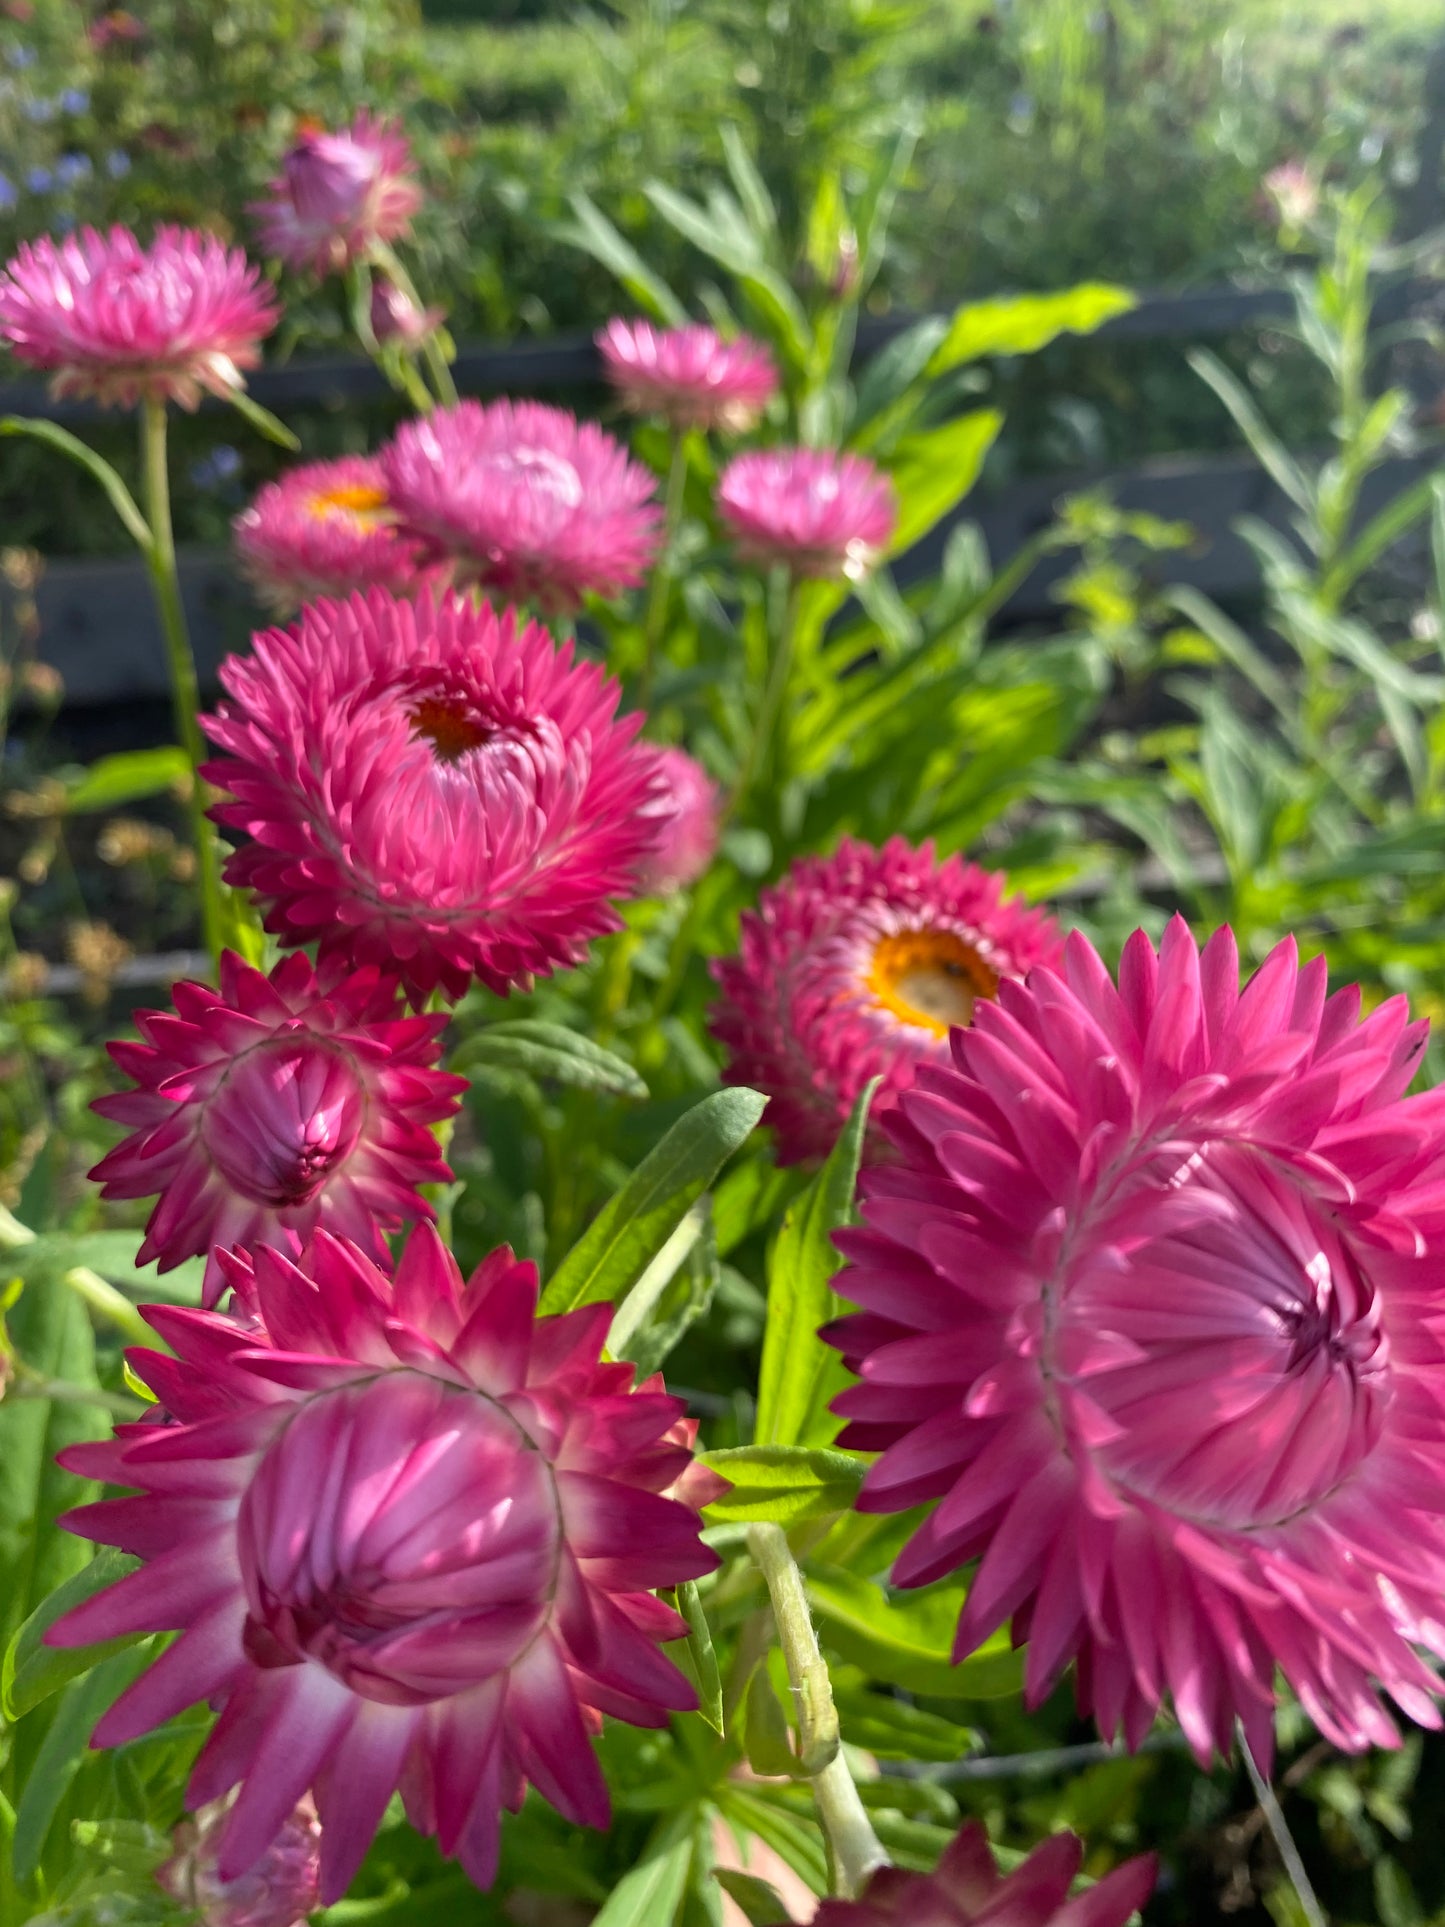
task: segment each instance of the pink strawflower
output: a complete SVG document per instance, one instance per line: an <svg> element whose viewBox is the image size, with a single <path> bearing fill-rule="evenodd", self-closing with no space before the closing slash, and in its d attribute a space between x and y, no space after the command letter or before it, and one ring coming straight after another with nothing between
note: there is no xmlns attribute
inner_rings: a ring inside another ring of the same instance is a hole
<svg viewBox="0 0 1445 1927"><path fill-rule="evenodd" d="M255 266L212 234L162 225L147 248L127 229L116 226L104 235L88 227L57 242L48 236L22 245L0 275L0 334L20 361L53 373L52 390L58 396L89 397L105 405L132 407L144 399L169 400L194 410L203 390L224 396L244 387L241 371L260 362L259 342L273 329L279 313Z"/></svg>
<svg viewBox="0 0 1445 1927"><path fill-rule="evenodd" d="M191 1256L206 1255L205 1302L212 1305L225 1289L217 1248L240 1244L301 1253L321 1225L344 1233L388 1263L384 1233L434 1213L416 1187L451 1178L429 1126L456 1113L467 1080L438 1070L445 1015L401 1015L395 981L372 968L317 976L303 953L284 960L267 977L229 951L222 956L219 989L184 980L173 987L174 1012L140 1011L135 1020L145 1042L113 1042L109 1054L137 1088L95 1100L93 1109L131 1131L91 1172L109 1199L158 1196L137 1261L167 1271Z"/></svg>
<svg viewBox="0 0 1445 1927"><path fill-rule="evenodd" d="M420 307L410 296L384 276L378 275L373 279L369 317L372 334L380 345L396 343L409 350L419 347L445 320L445 311L437 306Z"/></svg>
<svg viewBox="0 0 1445 1927"><path fill-rule="evenodd" d="M742 559L762 568L781 564L800 576L857 580L869 572L892 536L898 510L891 481L865 457L809 448L776 448L739 454L724 468L717 487L717 507Z"/></svg>
<svg viewBox="0 0 1445 1927"><path fill-rule="evenodd" d="M660 827L660 840L642 862L638 872L638 889L643 894L666 894L694 883L707 869L715 853L719 837L719 798L717 788L701 765L685 751L675 746L655 751L655 768L662 786L652 812Z"/></svg>
<svg viewBox="0 0 1445 1927"><path fill-rule="evenodd" d="M839 1324L834 1338L863 1380L839 1398L847 1444L878 1451L859 1504L885 1512L939 1500L894 1567L897 1584L923 1584L981 1557L957 1633L959 1656L1008 1618L1027 1647L1026 1696L1036 1705L1076 1657L1080 1706L1137 1747L1166 1693L1199 1760L1229 1749L1236 1716L1262 1762L1270 1756L1276 1667L1326 1738L1346 1751L1399 1743L1373 1682L1417 1720L1435 1727L1437 1680L1415 1648L1445 1655L1445 1318L1439 1281L1445 1224L1445 1088L1407 1098L1427 1032L1394 997L1361 1022L1357 987L1328 996L1325 959L1300 967L1292 940L1278 945L1241 994L1236 946L1227 928L1201 949L1177 918L1157 954L1142 931L1126 945L1116 987L1088 941L1071 935L1060 974L1038 969L951 1037L954 1065L923 1070L892 1131L902 1162L864 1176L863 1229L838 1234L851 1265L837 1285L866 1311Z"/></svg>
<svg viewBox="0 0 1445 1927"><path fill-rule="evenodd" d="M281 174L270 183L270 197L251 206L265 250L296 271L313 270L317 275L339 272L378 243L389 243L405 236L422 199L408 143L396 127L361 111L349 130L332 132L313 128L303 131L285 157Z"/></svg>
<svg viewBox="0 0 1445 1927"><path fill-rule="evenodd" d="M299 466L266 486L232 524L235 544L242 566L268 602L286 614L319 595L337 596L375 584L402 593L438 576L435 566L427 566L420 542L402 530L392 509L381 464L372 458L352 456Z"/></svg>
<svg viewBox="0 0 1445 1927"><path fill-rule="evenodd" d="M653 751L634 742L642 717L616 718L619 685L538 626L453 593L409 601L373 589L366 597L307 605L294 628L257 635L251 655L227 659L220 676L229 698L203 726L225 754L206 766L204 777L234 798L215 807L214 818L251 839L226 865L230 882L255 891L268 904L267 927L287 946L319 939L321 956L375 962L399 972L418 1000L439 988L460 997L474 975L496 991L582 960L589 940L620 926L608 898L632 894L637 866L659 833L649 809L657 786Z"/></svg>
<svg viewBox="0 0 1445 1927"><path fill-rule="evenodd" d="M1006 1878L998 1871L986 1833L978 1822L969 1822L950 1845L932 1875L920 1875L889 1867L875 1873L859 1901L824 1900L815 1917L815 1927L998 1927L1122 1927L1153 1891L1158 1866L1152 1854L1134 1858L1071 1900L1070 1891L1082 1865L1083 1845L1071 1832L1059 1832L1042 1843Z"/></svg>
<svg viewBox="0 0 1445 1927"><path fill-rule="evenodd" d="M896 837L880 849L846 838L832 857L804 857L741 918L739 953L711 966L723 994L710 1013L709 1025L729 1055L724 1080L762 1090L770 1098L764 1122L773 1128L780 1163L826 1157L861 1092L874 1076L883 1078L871 1106L873 1152L886 1148L876 1127L925 1063L947 1063L949 1026L971 1023L978 1002L996 996L1001 982L1058 959L1061 941L1053 919L1004 894L1006 879L954 856L939 861L930 842L916 848Z"/></svg>
<svg viewBox="0 0 1445 1927"><path fill-rule="evenodd" d="M411 1821L484 1888L496 1872L500 1809L519 1807L529 1782L573 1824L607 1825L608 1793L589 1741L604 1713L649 1728L696 1704L692 1688L657 1648L683 1634L683 1620L653 1595L714 1568L695 1509L721 1486L692 1459L693 1427L658 1378L633 1391L631 1365L599 1362L613 1310L605 1303L538 1321L536 1268L497 1250L466 1282L430 1226L413 1232L393 1283L352 1244L320 1234L306 1276L273 1250L226 1261L250 1324L200 1311L154 1305L145 1316L175 1355L132 1351L130 1365L157 1395L171 1422L121 1425L114 1440L68 1449L63 1462L79 1474L136 1491L68 1514L69 1529L140 1556L146 1564L62 1619L46 1638L70 1647L144 1630L185 1629L99 1722L93 1744L124 1745L203 1699L221 1712L192 1772L188 1800L204 1806L241 1783L215 1858L221 1881L237 1879L267 1855L303 1793L313 1792L321 1819L321 1903L333 1904L350 1883L394 1790L401 1789Z"/></svg>
<svg viewBox="0 0 1445 1927"><path fill-rule="evenodd" d="M314 1805L308 1797L285 1819L273 1843L252 1868L235 1880L223 1881L217 1873L217 1858L232 1799L213 1802L174 1829L175 1854L157 1870L156 1879L165 1891L194 1915L199 1927L304 1927L308 1915L319 1906L320 1831Z"/></svg>
<svg viewBox="0 0 1445 1927"><path fill-rule="evenodd" d="M607 377L626 408L636 413L662 416L677 430L716 428L739 432L754 425L779 388L778 370L768 347L746 335L728 342L704 324L659 330L646 321L614 318L596 337Z"/></svg>
<svg viewBox="0 0 1445 1927"><path fill-rule="evenodd" d="M621 445L593 423L581 423L567 411L533 402L503 400L484 406L472 400L404 424L383 456L393 499L409 524L457 557L463 575L508 597L555 611L574 609L589 592L611 597L641 581L660 543L661 521L652 474L630 460Z"/></svg>

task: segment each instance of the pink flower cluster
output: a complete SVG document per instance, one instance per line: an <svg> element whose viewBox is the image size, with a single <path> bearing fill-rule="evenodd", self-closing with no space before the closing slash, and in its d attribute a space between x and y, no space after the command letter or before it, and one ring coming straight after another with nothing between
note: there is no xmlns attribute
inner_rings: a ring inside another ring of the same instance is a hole
<svg viewBox="0 0 1445 1927"><path fill-rule="evenodd" d="M500 1812L519 1807L530 1784L575 1824L606 1825L610 1800L590 1743L604 1713L648 1727L696 1704L692 1687L658 1648L686 1629L656 1594L712 1569L697 1511L722 1485L692 1458L693 1423L656 1380L634 1389L632 1366L601 1361L611 1305L538 1319L536 1268L499 1249L468 1279L426 1226L413 1235L393 1282L355 1244L321 1233L303 1270L268 1247L223 1259L243 1316L155 1306L146 1315L169 1351L132 1351L130 1367L156 1394L169 1422L120 1425L114 1440L69 1448L62 1460L79 1475L131 1490L69 1514L69 1529L139 1557L140 1568L66 1615L46 1637L62 1647L165 1629L180 1635L100 1720L95 1744L124 1744L204 1699L221 1711L190 1777L193 1808L235 1797L207 1841L200 1875L224 1891L263 1861L272 1880L291 1875L297 1804L310 1792L321 1821L319 1899L327 1906L344 1894L395 1790L413 1822L485 1888L496 1872Z"/></svg>
<svg viewBox="0 0 1445 1927"><path fill-rule="evenodd" d="M633 893L635 872L660 837L651 805L660 785L653 752L636 741L641 716L617 717L620 686L533 624L453 593L405 601L376 588L366 597L311 603L293 628L257 635L251 656L229 659L220 673L228 698L204 725L221 753L202 773L226 796L212 814L248 839L226 864L228 881L261 897L269 929L288 947L317 940L322 961L373 963L398 976L418 1002L437 990L458 998L475 976L498 992L581 959L589 940L619 926L607 899Z"/></svg>
<svg viewBox="0 0 1445 1927"><path fill-rule="evenodd" d="M292 269L324 275L341 270L379 244L403 238L422 200L407 141L396 128L362 111L347 131L305 128L285 158L281 174L271 183L269 196L252 207L264 248Z"/></svg>
<svg viewBox="0 0 1445 1927"><path fill-rule="evenodd" d="M232 531L241 565L267 601L285 614L320 596L343 596L359 586L377 586L399 592L442 581L444 572L428 562L421 542L402 528L391 502L382 465L372 458L354 456L303 465L262 488L251 505L235 518Z"/></svg>
<svg viewBox="0 0 1445 1927"><path fill-rule="evenodd" d="M873 1150L885 1149L880 1125L925 1064L948 1062L950 1028L970 1023L979 1004L998 995L1001 982L1022 978L1037 964L1057 962L1061 940L1052 919L1004 895L1005 878L955 857L939 861L928 844L917 850L898 837L879 850L847 838L831 858L804 858L741 919L739 954L712 965L722 994L711 1015L711 1028L727 1052L726 1081L765 1091L780 1163L826 1157L860 1094L874 1076L883 1079L873 1101Z"/></svg>
<svg viewBox="0 0 1445 1927"><path fill-rule="evenodd" d="M163 225L148 248L119 226L104 235L88 227L57 242L48 237L22 245L0 276L0 334L20 361L51 373L56 394L92 397L104 404L131 407L142 401L172 401L194 410L203 390L224 395L242 387L242 371L258 364L261 340L272 330L279 314L255 267L213 235Z"/></svg>
<svg viewBox="0 0 1445 1927"><path fill-rule="evenodd" d="M624 406L635 413L660 415L676 429L720 427L736 431L753 426L778 390L778 371L768 348L745 336L728 342L710 328L697 324L663 331L646 322L614 319L598 334L597 341L606 374Z"/></svg>
<svg viewBox="0 0 1445 1927"><path fill-rule="evenodd" d="M844 1445L875 1453L859 1503L868 1512L930 1507L894 1566L894 1583L920 1586L978 1560L956 1637L962 1657L1005 1620L1027 1648L1026 1697L1037 1705L1073 1659L1080 1705L1135 1748L1167 1695L1199 1760L1228 1752L1237 1720L1261 1762L1271 1757L1277 1668L1325 1738L1346 1751L1399 1743L1379 1689L1416 1721L1438 1727L1439 1680L1421 1651L1445 1657L1445 1398L1439 1253L1445 1233L1445 1088L1407 1096L1426 1038L1397 997L1361 1020L1358 989L1327 995L1325 959L1300 967L1293 942L1282 943L1241 990L1237 950L1227 928L1202 947L1177 919L1157 951L1141 931L1126 946L1116 982L1081 935L1022 987L1007 981L951 1039L951 1062L924 1066L887 1127L897 1156L864 1175L861 1226L837 1237L851 1263L836 1286L861 1309L831 1333L861 1382L840 1396Z"/></svg>

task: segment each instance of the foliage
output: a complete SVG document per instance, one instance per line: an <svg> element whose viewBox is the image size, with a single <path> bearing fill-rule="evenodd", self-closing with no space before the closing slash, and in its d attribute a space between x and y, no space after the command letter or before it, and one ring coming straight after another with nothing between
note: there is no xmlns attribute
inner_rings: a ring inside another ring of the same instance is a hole
<svg viewBox="0 0 1445 1927"><path fill-rule="evenodd" d="M612 1300L611 1350L685 1391L729 1490L707 1515L721 1571L678 1595L702 1711L652 1733L611 1722L599 1743L618 1818L607 1836L580 1835L535 1798L507 1825L497 1899L477 1895L393 1814L334 1924L538 1918L695 1927L719 1921L721 1884L765 1920L773 1901L729 1861L736 1842L760 1843L820 1893L830 1869L808 1787L818 1739L770 1642L768 1596L746 1543L750 1528L785 1526L827 1658L846 1758L873 1826L898 1865L928 1868L962 1817L977 1814L1012 1845L1070 1824L1089 1835L1094 1874L1143 1843L1163 1848L1170 1874L1150 1919L1196 1923L1261 1902L1281 1921L1296 1918L1243 1778L1187 1763L1168 1723L1135 1759L1097 1746L1060 1696L1028 1716L1019 1707L1020 1659L1001 1635L958 1666L949 1646L966 1579L899 1594L885 1576L911 1521L854 1513L863 1458L837 1449L827 1408L843 1370L816 1332L834 1310L832 1236L850 1217L868 1097L816 1176L779 1171L757 1131L757 1095L723 1088L705 1024L709 958L728 950L762 883L847 833L969 849L1032 896L1058 896L1105 947L1181 903L1204 925L1229 917L1253 956L1293 928L1375 996L1406 987L1426 1009L1445 951L1441 866L1445 483L1424 454L1419 482L1363 514L1362 491L1416 435L1405 393L1381 380L1368 322L1377 279L1416 265L1387 247L1380 207L1362 192L1339 201L1322 263L1298 275L1296 337L1332 396L1334 445L1311 462L1223 362L1196 356L1196 375L1289 501L1286 527L1250 526L1267 584L1263 639L1200 595L1159 585L1189 532L1082 497L997 573L960 510L1005 430L999 359L1026 365L1129 305L1112 282L962 303L855 366L858 319L892 272L886 234L912 161L908 129L879 145L808 61L831 15L785 6L770 33L813 23L767 114L723 140L725 174L685 193L665 154L632 201L577 182L551 241L633 302L673 317L692 301L770 340L785 380L763 437L862 451L888 471L901 503L896 550L866 582L786 584L737 568L714 516L715 445L638 428L636 451L678 484L663 567L633 605L590 607L582 641L648 703L653 736L690 745L729 801L720 857L693 889L638 903L587 965L506 1003L475 990L454 1014L450 1062L473 1079L451 1149L460 1184L439 1203L465 1265L504 1240L543 1265L546 1311ZM0 1403L0 1708L0 1923L128 1920L170 1927L183 1917L153 1885L209 1715L195 1710L148 1740L90 1755L84 1737L150 1651L129 1643L73 1661L40 1644L53 1614L113 1571L53 1524L87 1489L50 1454L141 1409L120 1348L136 1337L135 1300L168 1291L193 1302L196 1276L138 1277L134 1220L99 1214L79 1175L106 1137L82 1106L102 1080L90 1038L27 985L9 943L0 1128L0 1287L8 1394ZM1279 1719L1285 1799L1341 1921L1415 1922L1445 1904L1445 1868L1409 1831L1412 1784L1439 1782L1439 1747L1345 1763L1287 1706ZM189 774L168 752L125 752L41 778L35 725L17 786L35 889L44 889L87 816L165 809ZM1054 163L1070 161L1107 122L1105 77L1074 16L1055 46L1016 48L1049 106ZM1072 557L1051 635L999 636L995 618L1026 569L1049 554ZM873 9L858 7L825 45L845 79L874 91ZM21 684L34 631L25 558L0 559L11 590L8 687ZM175 838L146 815L124 869L179 891ZM937 574L895 581L896 554L948 522ZM1429 583L1387 579L1413 545L1432 559ZM790 163L791 113L806 110L807 167ZM421 261L448 248L443 209Z"/></svg>

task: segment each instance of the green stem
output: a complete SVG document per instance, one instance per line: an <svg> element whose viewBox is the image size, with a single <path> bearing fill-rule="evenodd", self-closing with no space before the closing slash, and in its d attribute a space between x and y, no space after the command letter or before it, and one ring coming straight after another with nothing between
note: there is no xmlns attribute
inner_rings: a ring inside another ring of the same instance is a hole
<svg viewBox="0 0 1445 1927"><path fill-rule="evenodd" d="M1314 1891L1276 1795L1256 1763L1241 1724L1238 1729L1241 1752L1259 1804L1309 1927L1329 1927L1328 1919Z"/></svg>
<svg viewBox="0 0 1445 1927"><path fill-rule="evenodd" d="M433 333L427 334L421 345L421 352L431 376L437 400L445 406L455 406L459 399L452 373ZM413 280L398 256L388 244L377 242L372 245L372 256L405 297L422 313L424 307Z"/></svg>
<svg viewBox="0 0 1445 1927"><path fill-rule="evenodd" d="M816 1809L828 1845L834 1893L845 1899L857 1898L875 1869L888 1864L888 1856L870 1822L841 1749L839 1724L828 1672L817 1642L802 1578L782 1528L772 1523L757 1523L748 1528L748 1546L767 1584L777 1630L798 1709L801 1763L810 1780Z"/></svg>
<svg viewBox="0 0 1445 1927"><path fill-rule="evenodd" d="M16 1375L7 1395L12 1398L33 1398L55 1403L84 1405L102 1409L123 1420L134 1421L142 1417L146 1408L136 1399L88 1384L48 1379L17 1362Z"/></svg>
<svg viewBox="0 0 1445 1927"><path fill-rule="evenodd" d="M87 1266L76 1266L64 1274L63 1282L79 1296L93 1311L123 1332L130 1343L149 1346L155 1342L155 1335L133 1303L112 1285Z"/></svg>
<svg viewBox="0 0 1445 1927"><path fill-rule="evenodd" d="M733 791L724 814L730 817L743 807L756 782L768 775L779 718L792 668L798 608L798 584L790 580L757 720Z"/></svg>
<svg viewBox="0 0 1445 1927"><path fill-rule="evenodd" d="M219 959L223 931L222 890L216 840L205 812L204 786L198 771L207 753L198 720L200 705L198 682L180 590L171 518L166 439L167 427L164 401L147 397L142 408L142 462L145 505L151 540L144 553L153 586L170 668L176 727L192 770L189 811L197 858L204 938L213 958Z"/></svg>
<svg viewBox="0 0 1445 1927"><path fill-rule="evenodd" d="M673 577L671 565L672 549L682 513L687 473L686 442L682 432L674 431L666 486L663 540L657 567L652 577L644 621L643 644L644 653L639 685L638 705L645 708L650 698L655 672L657 652L664 633Z"/></svg>

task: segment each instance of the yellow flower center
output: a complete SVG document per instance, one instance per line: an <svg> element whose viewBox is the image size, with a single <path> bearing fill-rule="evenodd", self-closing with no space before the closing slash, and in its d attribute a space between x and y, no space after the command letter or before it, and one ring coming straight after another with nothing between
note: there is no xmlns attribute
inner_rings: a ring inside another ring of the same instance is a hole
<svg viewBox="0 0 1445 1927"><path fill-rule="evenodd" d="M347 519L366 530L376 529L387 520L388 497L384 489L367 484L339 484L312 495L306 504L310 514L321 520L336 517Z"/></svg>
<svg viewBox="0 0 1445 1927"><path fill-rule="evenodd" d="M997 993L999 976L972 945L953 932L938 930L903 931L881 939L874 950L865 983L877 1002L904 1022L944 1036L953 1025L968 1025L979 998L992 999Z"/></svg>

